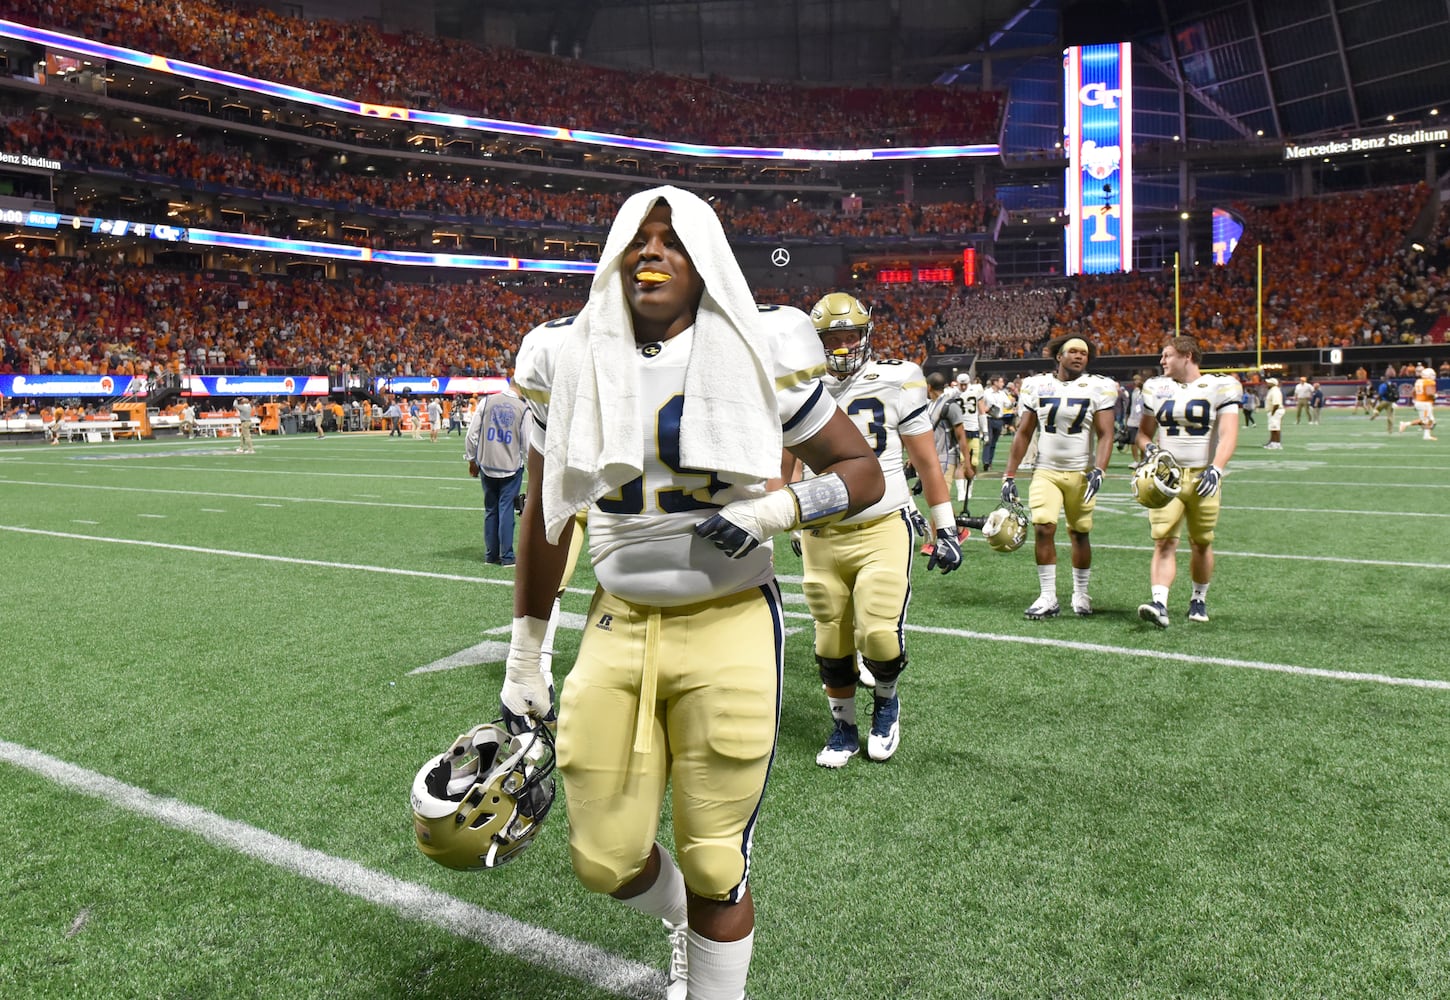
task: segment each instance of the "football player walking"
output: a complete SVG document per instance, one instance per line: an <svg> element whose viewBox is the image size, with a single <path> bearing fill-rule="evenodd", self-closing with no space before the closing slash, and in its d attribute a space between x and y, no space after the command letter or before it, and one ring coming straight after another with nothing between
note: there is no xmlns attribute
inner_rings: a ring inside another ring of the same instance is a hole
<svg viewBox="0 0 1450 1000"><path fill-rule="evenodd" d="M1093 615L1089 588L1092 555L1090 539L1095 501L1113 452L1118 385L1111 379L1085 372L1095 355L1094 347L1080 337L1069 337L1050 346L1057 363L1055 371L1031 376L1021 384L1019 423L1010 448L1001 494L1003 503L1018 503L1015 475L1035 434L1039 439L1029 496L1040 595L1023 613L1029 621L1056 617L1061 613L1056 588L1057 560L1055 537L1059 516L1065 514L1070 542L1073 583L1071 605L1076 616Z"/></svg>
<svg viewBox="0 0 1450 1000"><path fill-rule="evenodd" d="M1159 356L1164 375L1149 380L1144 386L1145 410L1138 437L1148 461L1160 446L1182 464L1184 476L1180 493L1162 507L1148 511L1154 548L1150 566L1151 601L1139 606L1139 618L1162 628L1169 627L1168 596L1176 574L1176 556L1179 536L1186 521L1191 546L1190 573L1193 586L1187 612L1189 622L1209 622L1205 600L1214 570L1213 540L1221 503L1221 480L1237 446L1242 387L1234 376L1201 373L1202 351L1196 339L1184 335L1168 341Z"/></svg>
<svg viewBox="0 0 1450 1000"><path fill-rule="evenodd" d="M583 885L664 922L672 947L669 998L743 998L753 946L754 908L747 880L754 830L777 737L785 623L768 540L777 533L836 520L875 504L883 489L880 465L857 429L820 385L824 364L819 340L801 310L757 307L712 208L692 192L661 186L627 199L613 223L583 312L532 330L521 343L515 379L535 418L517 564L513 631L500 701L511 729L553 719L552 691L538 658L579 508L589 507L589 552L598 583L576 662L563 683L558 712L557 760L565 787L572 864ZM783 444L821 474L813 481L778 489ZM666 788L672 789L675 856L655 841Z"/></svg>
<svg viewBox="0 0 1450 1000"><path fill-rule="evenodd" d="M861 751L855 699L859 676L856 656L858 649L874 679L872 719L866 749L871 760L886 761L897 751L900 735L898 681L907 664L903 627L911 594L914 518L919 517L904 473L902 447L919 475L935 535L928 567L947 573L959 567L962 557L950 494L937 457L925 376L916 363L871 356L872 322L867 308L850 294L834 291L817 302L809 315L825 349L829 373L825 386L880 461L886 488L879 501L832 524L804 530L800 549L804 570L803 591L815 624L815 657L832 716L833 730L815 762L823 767L840 768ZM808 484L816 474L808 461L803 473Z"/></svg>

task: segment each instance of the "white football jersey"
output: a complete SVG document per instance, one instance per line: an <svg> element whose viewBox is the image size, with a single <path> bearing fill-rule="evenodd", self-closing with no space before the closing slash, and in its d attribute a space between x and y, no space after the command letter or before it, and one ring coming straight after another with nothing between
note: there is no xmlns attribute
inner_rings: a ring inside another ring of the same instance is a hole
<svg viewBox="0 0 1450 1000"><path fill-rule="evenodd" d="M1035 468L1060 471L1085 471L1093 465L1094 417L1099 411L1116 408L1118 393L1117 383L1103 376L1085 373L1070 381L1059 380L1055 373L1042 373L1028 377L1022 382L1019 401L1021 411L1035 413L1038 426L1038 451Z"/></svg>
<svg viewBox="0 0 1450 1000"><path fill-rule="evenodd" d="M964 430L970 433L982 431L979 407L985 391L983 386L977 383L972 383L959 393L960 404L962 408Z"/></svg>
<svg viewBox="0 0 1450 1000"><path fill-rule="evenodd" d="M1179 383L1165 376L1158 376L1148 380L1143 387L1144 409L1156 418L1155 442L1187 468L1201 468L1210 464L1216 447L1217 421L1221 416L1237 421L1243 389L1237 379L1229 375L1203 374L1190 383Z"/></svg>
<svg viewBox="0 0 1450 1000"><path fill-rule="evenodd" d="M932 432L924 373L916 363L893 359L871 359L844 381L831 376L823 380L829 393L862 433L880 462L885 482L883 497L870 507L843 519L840 523L851 524L873 520L911 503L911 495L904 471L902 435L927 434ZM814 474L806 469L807 478Z"/></svg>
<svg viewBox="0 0 1450 1000"><path fill-rule="evenodd" d="M695 332L693 327L663 343L644 346L634 354L639 371L643 475L595 502L587 519L590 557L598 582L609 592L634 603L665 607L694 603L768 583L774 576L771 544L761 545L740 559L730 559L711 542L695 535L694 528L720 507L707 498L726 486L712 471L684 468L680 462L680 423L684 402L685 370ZM835 406L821 380L826 364L820 340L805 313L792 307L761 306L761 329L773 343L778 409L785 446L795 445L819 432L833 416ZM533 329L520 344L514 380L534 413L532 447L543 454L549 409L549 391L571 316Z"/></svg>

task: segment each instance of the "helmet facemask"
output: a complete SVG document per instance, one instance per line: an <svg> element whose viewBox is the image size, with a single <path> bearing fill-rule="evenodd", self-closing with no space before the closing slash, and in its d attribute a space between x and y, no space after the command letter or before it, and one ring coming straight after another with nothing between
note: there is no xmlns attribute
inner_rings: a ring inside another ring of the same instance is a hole
<svg viewBox="0 0 1450 1000"><path fill-rule="evenodd" d="M812 323L824 343L826 339L844 332L854 332L857 336L856 344L848 347L825 348L828 369L835 374L843 376L852 374L860 369L870 357L870 338L874 327L868 309L858 300L846 293L836 292L824 296L812 309L810 315Z"/></svg>

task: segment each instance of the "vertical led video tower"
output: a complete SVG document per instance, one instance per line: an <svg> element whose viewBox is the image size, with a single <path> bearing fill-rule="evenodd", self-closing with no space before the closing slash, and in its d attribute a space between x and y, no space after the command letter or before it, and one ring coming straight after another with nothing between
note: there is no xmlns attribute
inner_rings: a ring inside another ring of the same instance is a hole
<svg viewBox="0 0 1450 1000"><path fill-rule="evenodd" d="M1132 270L1133 208L1131 162L1132 134L1131 49L1129 43L1072 46L1064 51L1064 142L1069 161L1065 183L1067 224L1065 273L1069 274L1126 271Z"/></svg>

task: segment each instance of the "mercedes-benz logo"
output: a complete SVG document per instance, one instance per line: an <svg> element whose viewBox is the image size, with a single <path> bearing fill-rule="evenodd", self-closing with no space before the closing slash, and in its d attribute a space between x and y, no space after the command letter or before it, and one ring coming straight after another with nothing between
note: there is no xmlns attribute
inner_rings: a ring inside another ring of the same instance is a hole
<svg viewBox="0 0 1450 1000"><path fill-rule="evenodd" d="M791 257L789 251L783 247L779 247L772 250L770 259L775 266L780 267L786 266L790 263Z"/></svg>

